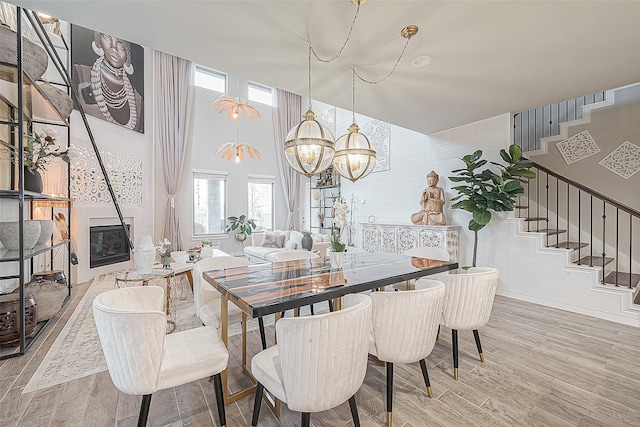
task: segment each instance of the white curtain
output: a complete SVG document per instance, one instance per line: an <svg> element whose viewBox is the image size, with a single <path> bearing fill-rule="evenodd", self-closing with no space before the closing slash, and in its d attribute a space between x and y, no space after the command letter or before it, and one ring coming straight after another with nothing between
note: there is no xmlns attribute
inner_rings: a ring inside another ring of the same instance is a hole
<svg viewBox="0 0 640 427"><path fill-rule="evenodd" d="M190 61L167 54L159 51L155 51L155 66L156 92L155 96L156 104L156 142L159 148L165 187L168 195L163 235L171 241L173 250L182 250L179 219L175 213L175 196L179 187L185 156L192 132L192 120L194 104L194 89L193 84L194 64Z"/></svg>
<svg viewBox="0 0 640 427"><path fill-rule="evenodd" d="M273 111L273 124L275 148L279 174L288 210L286 229L294 229L295 225L294 213L296 205L300 176L288 163L285 158L284 151L284 144L286 136L290 129L297 125L301 120L301 96L280 89L276 89L277 107Z"/></svg>

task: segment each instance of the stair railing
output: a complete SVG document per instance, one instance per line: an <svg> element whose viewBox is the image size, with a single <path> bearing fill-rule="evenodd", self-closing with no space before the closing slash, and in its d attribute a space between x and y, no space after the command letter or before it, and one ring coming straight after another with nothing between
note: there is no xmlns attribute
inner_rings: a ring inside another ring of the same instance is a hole
<svg viewBox="0 0 640 427"><path fill-rule="evenodd" d="M559 135L560 131L560 123L575 120L582 118L583 106L599 102L604 101L605 97L605 92L599 92L592 94L583 96L569 100L541 107L534 108L529 110L514 114L514 143L522 148L523 152L538 150L540 147L540 139L546 137Z"/></svg>
<svg viewBox="0 0 640 427"><path fill-rule="evenodd" d="M561 175L533 161L536 178L528 181L524 198L529 201L525 207L521 201L518 208L520 217L526 214L527 231L543 231L546 235L546 246L577 250L578 258L577 264L593 266L601 262L603 270L601 281L603 285L608 280L604 273L605 267L609 262L615 262L614 274L609 275L616 278L612 282L617 288L623 280L628 279L627 287L632 288L640 276L634 273L634 241L637 246L640 235L634 235L634 221L640 220L640 212L582 184ZM594 256L594 236L601 237L601 253ZM583 261L582 250L588 240L589 248L588 263ZM620 257L626 258L628 265L628 272L621 271ZM545 228L531 229L531 222L545 222ZM607 247L616 252L612 260L607 258ZM560 242L560 235L566 232L566 242ZM571 235L577 236L577 242L571 242ZM588 221L588 232L582 228ZM560 230L560 224L566 225L566 230ZM588 234L587 239L583 239L583 234ZM561 217L561 212L565 213L565 218ZM556 229L551 228L554 221Z"/></svg>

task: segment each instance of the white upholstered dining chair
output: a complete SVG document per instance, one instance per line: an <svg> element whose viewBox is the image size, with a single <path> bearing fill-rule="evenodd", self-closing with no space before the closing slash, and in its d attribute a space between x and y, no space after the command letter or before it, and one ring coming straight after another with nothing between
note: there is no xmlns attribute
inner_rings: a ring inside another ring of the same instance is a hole
<svg viewBox="0 0 640 427"><path fill-rule="evenodd" d="M445 293L445 285L440 281L428 279L419 279L415 285L416 289L402 292L373 292L370 296L372 300L372 315L373 333L370 339L369 352L381 361L386 362L386 391L387 425L392 426L393 380L393 368L395 363L410 363L419 362L429 397L433 397L425 359L433 349L439 323L441 319Z"/></svg>
<svg viewBox="0 0 640 427"><path fill-rule="evenodd" d="M499 274L497 269L488 267L473 267L463 274L442 275L437 278L445 284L446 294L443 310L443 316L442 325L452 329L452 347L454 370L454 378L458 380L458 330L472 330L481 361L484 362L484 356L481 345L478 329L486 325L490 317L497 288Z"/></svg>
<svg viewBox="0 0 640 427"><path fill-rule="evenodd" d="M244 258L227 256L207 258L197 262L194 266L193 282L194 288L194 301L198 318L202 321L204 325L219 327L220 323L220 316L221 304L220 300L221 294L202 277L203 272L213 270L218 270L230 268L247 266L251 263ZM228 324L237 323L242 321L242 312L234 303L228 303ZM264 323L262 317L258 318L259 329L263 350L267 347Z"/></svg>
<svg viewBox="0 0 640 427"><path fill-rule="evenodd" d="M109 290L97 296L93 302L93 312L98 333L110 376L116 388L126 394L143 396L138 422L139 427L146 425L152 395L155 391L171 388L213 375L220 425L226 424L220 373L226 368L228 360L228 352L221 340L217 328L205 326L166 335L166 316L164 310L165 299L163 288L154 286L145 286Z"/></svg>
<svg viewBox="0 0 640 427"><path fill-rule="evenodd" d="M345 308L336 312L313 316L280 319L276 324L277 345L259 353L251 361L252 374L258 382L253 412L252 425L257 426L263 391L265 388L294 411L302 412L302 427L308 427L310 423L310 413L322 411L338 406L348 400L355 426L359 426L355 395L363 382L367 367L367 356L368 342L371 329L371 299L365 295L346 295L345 300Z"/></svg>

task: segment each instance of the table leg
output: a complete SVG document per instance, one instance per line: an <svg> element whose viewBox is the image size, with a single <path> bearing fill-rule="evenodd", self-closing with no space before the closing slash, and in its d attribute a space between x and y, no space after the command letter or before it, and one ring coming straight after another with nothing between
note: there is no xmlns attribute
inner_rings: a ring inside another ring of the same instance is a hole
<svg viewBox="0 0 640 427"><path fill-rule="evenodd" d="M167 276L166 281L165 304L165 312L168 317L170 314L170 299L172 286L171 285L171 276ZM167 334L174 332L176 328L176 324L175 320L170 320L172 319L167 318L168 327Z"/></svg>
<svg viewBox="0 0 640 427"><path fill-rule="evenodd" d="M185 273L191 289L193 293L193 281L192 272L191 270L187 270Z"/></svg>
<svg viewBox="0 0 640 427"><path fill-rule="evenodd" d="M341 298L339 297L333 300L334 311L338 311L341 310Z"/></svg>
<svg viewBox="0 0 640 427"><path fill-rule="evenodd" d="M251 395L255 393L256 385L255 379L251 376L252 386L234 393L230 393L228 387L228 368L221 372L222 385L225 405L236 401L240 399ZM228 348L228 298L222 294L221 299L220 324L220 332L221 338L226 348ZM245 327L246 322L243 322L243 330ZM246 331L243 331L243 335L246 335ZM246 362L243 358L243 366ZM242 317L245 319L246 315Z"/></svg>

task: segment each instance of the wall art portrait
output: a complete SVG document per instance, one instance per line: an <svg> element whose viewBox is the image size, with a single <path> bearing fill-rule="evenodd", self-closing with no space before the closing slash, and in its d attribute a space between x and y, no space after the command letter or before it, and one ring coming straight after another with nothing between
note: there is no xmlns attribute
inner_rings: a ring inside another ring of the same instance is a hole
<svg viewBox="0 0 640 427"><path fill-rule="evenodd" d="M73 83L78 92L80 103L85 113L137 132L144 133L144 50L141 46L111 35L84 28L76 25L72 25L71 43Z"/></svg>

